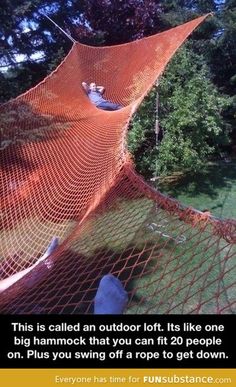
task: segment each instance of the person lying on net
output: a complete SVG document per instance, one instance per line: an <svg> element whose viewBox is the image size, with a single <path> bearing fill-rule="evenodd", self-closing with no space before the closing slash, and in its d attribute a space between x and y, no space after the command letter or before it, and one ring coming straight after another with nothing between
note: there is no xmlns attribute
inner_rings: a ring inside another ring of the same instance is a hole
<svg viewBox="0 0 236 387"><path fill-rule="evenodd" d="M114 103L103 98L103 95L106 89L102 86L98 86L93 82L88 85L86 82L82 82L83 89L84 89L91 102L98 108L103 110L112 111L118 110L122 108L123 106L119 104Z"/></svg>

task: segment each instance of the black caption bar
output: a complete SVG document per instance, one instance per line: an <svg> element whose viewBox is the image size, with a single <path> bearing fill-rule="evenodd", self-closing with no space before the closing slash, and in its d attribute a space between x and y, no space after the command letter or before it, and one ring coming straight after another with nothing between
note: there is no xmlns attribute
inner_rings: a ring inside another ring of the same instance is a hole
<svg viewBox="0 0 236 387"><path fill-rule="evenodd" d="M236 364L236 343L235 336L236 315L181 315L126 315L122 316L100 315L93 316L75 315L71 316L59 315L5 316L1 315L1 334L0 367L5 368L178 368L234 368Z"/></svg>

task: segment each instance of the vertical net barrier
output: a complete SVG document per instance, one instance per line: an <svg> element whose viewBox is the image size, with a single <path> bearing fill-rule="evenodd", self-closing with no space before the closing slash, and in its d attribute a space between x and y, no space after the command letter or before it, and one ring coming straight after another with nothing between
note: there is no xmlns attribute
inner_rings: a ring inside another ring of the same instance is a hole
<svg viewBox="0 0 236 387"><path fill-rule="evenodd" d="M166 197L149 186L136 172L126 146L126 135L130 119L177 49L194 29L204 20L204 16L162 33L130 43L111 47L91 47L75 43L67 57L55 71L36 87L1 107L0 113L1 129L0 172L0 278L5 279L34 264L46 249L53 236L60 237L60 244L52 254L17 282L1 293L0 302L0 312L13 314L28 313L92 313L94 297L101 277L110 272L120 279L129 295L129 303L126 313L234 313L236 309L236 266L235 257L236 225L234 220L219 220L190 208L185 208L177 201ZM124 106L121 110L111 112L100 110L91 104L81 85L81 81L94 82L106 86L106 98Z"/></svg>

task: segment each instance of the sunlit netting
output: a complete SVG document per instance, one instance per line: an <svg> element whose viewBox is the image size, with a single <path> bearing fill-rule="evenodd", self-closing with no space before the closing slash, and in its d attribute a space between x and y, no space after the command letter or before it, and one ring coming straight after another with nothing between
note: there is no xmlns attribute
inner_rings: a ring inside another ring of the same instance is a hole
<svg viewBox="0 0 236 387"><path fill-rule="evenodd" d="M178 48L192 31L206 18L202 17L165 32L131 43L109 47L90 47L76 43L60 67L36 87L1 107L1 158L0 255L0 272L2 280L32 265L44 252L53 236L60 237L60 245L53 254L24 277L1 294L0 309L1 313L92 313L93 301L100 279L104 274L111 273L120 279L129 294L127 313L234 313L236 309L236 267L235 256L236 228L235 220L222 221L212 218L209 213L201 213L189 208L183 208L177 201L167 198L147 185L136 173L126 147L126 135L130 118ZM106 98L125 106L120 111L109 112L100 110L90 103L81 86L81 81L94 82L106 86Z"/></svg>

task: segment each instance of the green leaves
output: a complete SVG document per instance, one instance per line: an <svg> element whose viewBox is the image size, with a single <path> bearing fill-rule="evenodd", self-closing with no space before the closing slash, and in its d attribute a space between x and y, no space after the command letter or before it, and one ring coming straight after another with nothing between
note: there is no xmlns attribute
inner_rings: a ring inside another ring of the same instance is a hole
<svg viewBox="0 0 236 387"><path fill-rule="evenodd" d="M157 173L161 175L167 175L177 171L199 171L207 160L222 142L227 143L228 139L228 133L223 121L222 112L229 102L225 96L220 95L210 79L209 71L201 56L197 55L185 45L173 59L160 83L159 90L160 105L159 110L159 121L162 131L163 139L159 138L159 144L156 148L154 129L155 88L144 103L136 119L133 123L129 139L129 148L134 155L137 162L137 167L140 172L150 178ZM147 116L152 118L147 121Z"/></svg>

